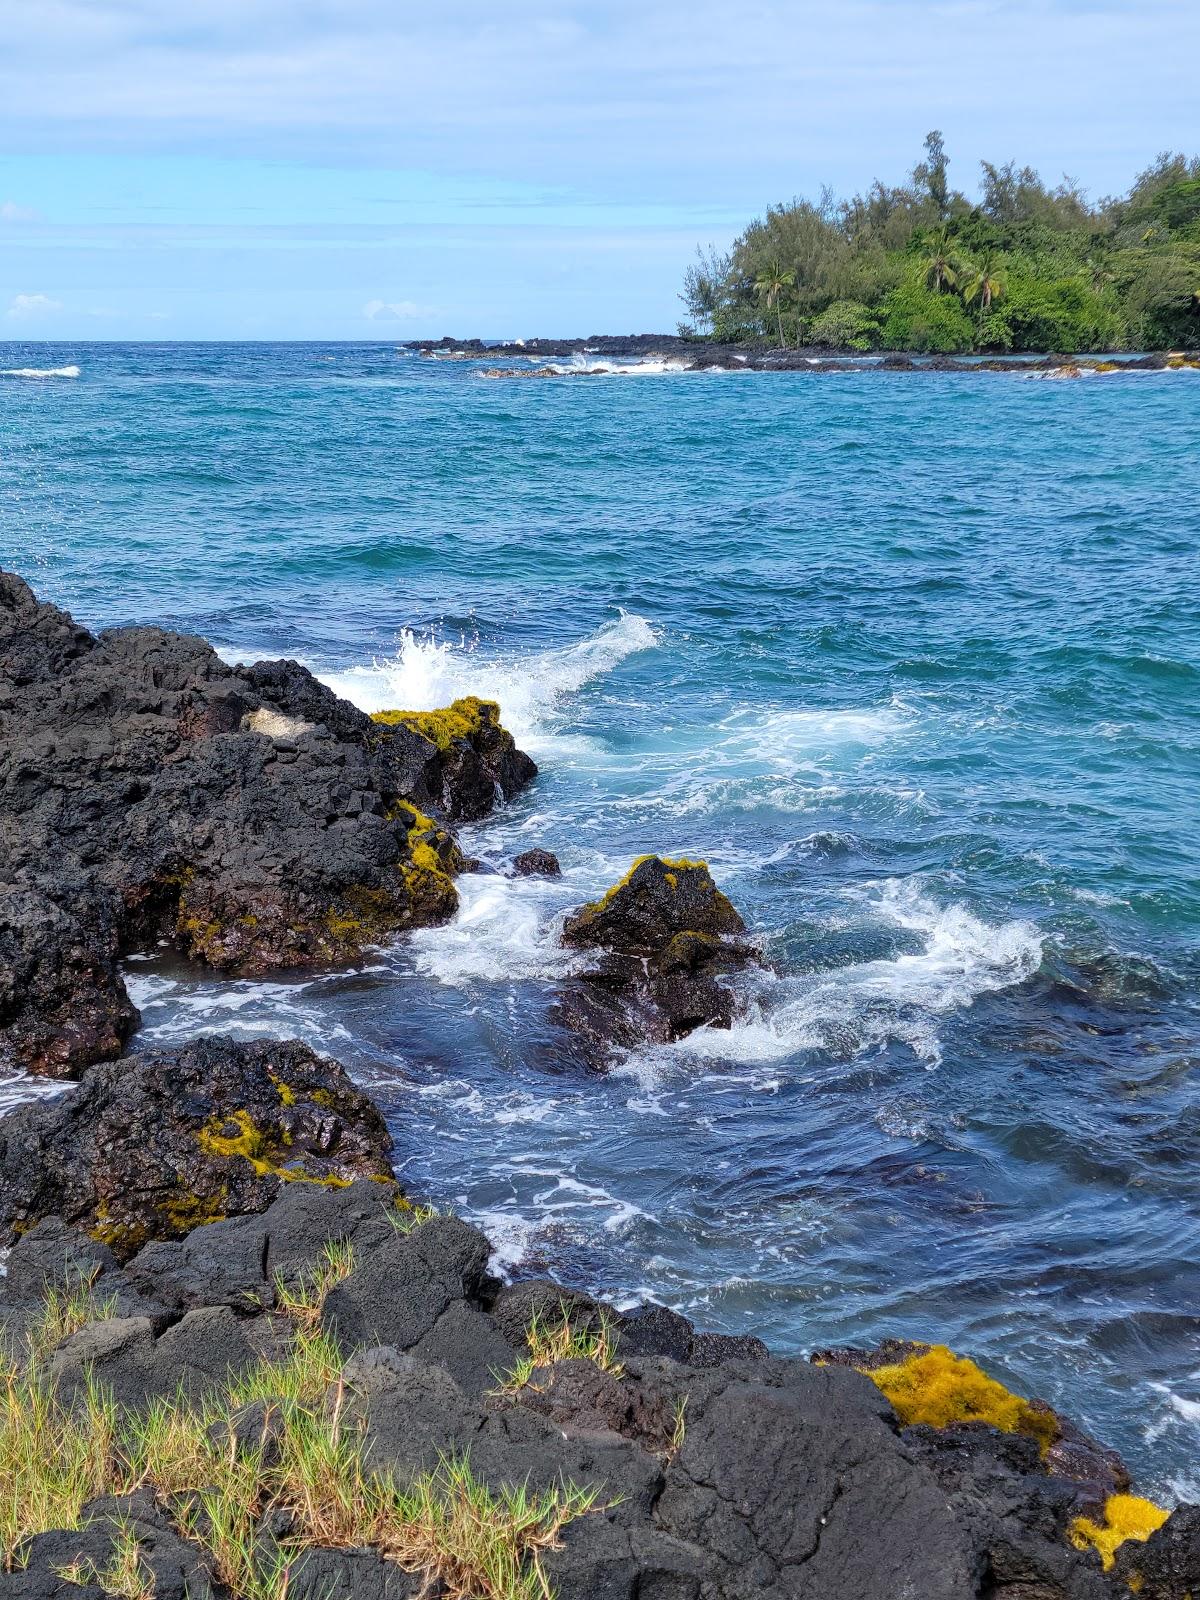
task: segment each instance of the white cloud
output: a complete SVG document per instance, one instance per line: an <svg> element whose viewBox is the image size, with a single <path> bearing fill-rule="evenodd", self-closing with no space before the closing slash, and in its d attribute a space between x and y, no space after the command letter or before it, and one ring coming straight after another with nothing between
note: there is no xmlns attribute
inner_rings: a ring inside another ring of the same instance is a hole
<svg viewBox="0 0 1200 1600"><path fill-rule="evenodd" d="M10 200L0 202L0 224L12 224L32 222L39 220L38 213L31 208L21 206Z"/></svg>
<svg viewBox="0 0 1200 1600"><path fill-rule="evenodd" d="M43 293L30 294L22 293L14 296L10 302L7 312L9 319L20 320L36 318L63 309L62 303Z"/></svg>
<svg viewBox="0 0 1200 1600"><path fill-rule="evenodd" d="M369 320L388 321L405 321L419 319L427 315L430 309L411 301L387 302L380 299L372 299L363 306L363 316Z"/></svg>

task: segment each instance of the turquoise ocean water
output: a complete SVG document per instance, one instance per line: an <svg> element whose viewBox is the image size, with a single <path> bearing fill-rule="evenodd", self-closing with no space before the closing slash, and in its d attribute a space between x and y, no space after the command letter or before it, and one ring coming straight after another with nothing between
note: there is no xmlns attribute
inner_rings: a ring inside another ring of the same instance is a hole
<svg viewBox="0 0 1200 1600"><path fill-rule="evenodd" d="M129 964L148 1043L211 1030L303 1037L347 1063L385 1107L409 1188L486 1225L504 1266L547 1269L630 1299L650 1293L716 1329L757 1329L780 1349L897 1335L943 1339L1094 1428L1163 1496L1200 1496L1200 718L1200 374L1171 373L1050 381L1020 375L648 374L486 382L470 364L427 362L388 346L7 346L0 367L78 375L0 377L0 560L91 627L146 620L202 633L232 659L294 655L363 707L428 707L473 690L494 696L543 774L528 794L465 841L491 862L538 843L563 858L562 882L467 877L457 922L384 952L356 974L228 983L153 958ZM762 939L772 973L748 985L746 1019L732 1030L618 1060L607 1078L586 1074L547 1016L564 960L555 920L649 849L703 856Z"/></svg>

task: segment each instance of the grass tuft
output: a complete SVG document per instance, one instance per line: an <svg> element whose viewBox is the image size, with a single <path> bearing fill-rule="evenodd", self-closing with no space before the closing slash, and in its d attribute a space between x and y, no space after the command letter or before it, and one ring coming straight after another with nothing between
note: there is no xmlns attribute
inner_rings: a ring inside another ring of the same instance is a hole
<svg viewBox="0 0 1200 1600"><path fill-rule="evenodd" d="M23 1544L37 1532L78 1529L89 1500L151 1488L167 1507L181 1533L205 1549L216 1578L239 1600L282 1600L295 1562L309 1548L372 1548L453 1600L553 1600L541 1561L569 1523L596 1507L597 1491L569 1486L534 1492L525 1486L493 1491L476 1479L466 1458L444 1459L436 1470L402 1482L367 1465L365 1423L347 1420L340 1349L319 1327L319 1305L329 1288L351 1269L354 1254L345 1246L331 1246L305 1279L280 1298L292 1331L285 1350L198 1400L180 1393L133 1412L122 1408L90 1380L70 1405L55 1392L45 1369L53 1331L70 1321L56 1302L21 1353L5 1359L0 1394L0 1553L7 1571L20 1563ZM118 1528L111 1560L101 1573L85 1562L74 1563L65 1581L95 1584L124 1600L147 1600L151 1592L132 1531ZM264 1535L264 1517L276 1512L289 1531L282 1544ZM608 1350L606 1334L592 1348Z"/></svg>
<svg viewBox="0 0 1200 1600"><path fill-rule="evenodd" d="M128 1523L120 1523L114 1530L109 1561L102 1568L90 1559L78 1559L65 1568L55 1569L55 1575L69 1584L80 1586L95 1586L116 1600L153 1600L155 1585L153 1574L143 1563L140 1546L133 1528Z"/></svg>
<svg viewBox="0 0 1200 1600"><path fill-rule="evenodd" d="M625 1368L616 1360L617 1332L608 1313L601 1310L597 1325L580 1323L573 1320L567 1307L560 1303L558 1315L546 1317L540 1312L535 1312L526 1334L528 1353L500 1383L499 1392L511 1396L516 1395L530 1383L535 1372L562 1361L575 1360L590 1360L602 1371L620 1378Z"/></svg>
<svg viewBox="0 0 1200 1600"><path fill-rule="evenodd" d="M274 1279L276 1309L306 1328L314 1328L319 1324L325 1299L331 1289L350 1275L355 1265L355 1251L351 1242L332 1240L326 1242L315 1265L302 1271L294 1282L289 1283L280 1272L276 1272Z"/></svg>

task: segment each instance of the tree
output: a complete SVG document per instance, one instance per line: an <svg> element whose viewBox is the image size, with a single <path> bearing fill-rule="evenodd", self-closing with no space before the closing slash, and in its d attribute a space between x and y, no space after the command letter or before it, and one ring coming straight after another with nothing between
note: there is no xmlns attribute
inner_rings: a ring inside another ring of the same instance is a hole
<svg viewBox="0 0 1200 1600"><path fill-rule="evenodd" d="M783 270L778 262L774 262L761 271L754 285L755 291L768 313L773 309L776 315L780 349L786 347L783 334L781 297L784 290L795 284L795 273Z"/></svg>
<svg viewBox="0 0 1200 1600"><path fill-rule="evenodd" d="M731 269L731 260L728 254L721 254L711 245L707 254L698 245L696 254L698 259L685 270L684 287L679 297L687 308L693 327L700 332L710 332L720 308Z"/></svg>
<svg viewBox="0 0 1200 1600"><path fill-rule="evenodd" d="M924 189L940 220L945 221L949 215L950 196L947 173L949 162L945 152L944 140L940 131L933 130L927 134L924 144L927 159L913 169L913 179L919 189Z"/></svg>
<svg viewBox="0 0 1200 1600"><path fill-rule="evenodd" d="M966 275L963 290L964 304L978 303L980 325L991 310L993 303L1002 299L1007 287L995 259L988 257L985 261L969 269Z"/></svg>
<svg viewBox="0 0 1200 1600"><path fill-rule="evenodd" d="M954 240L947 227L944 226L927 240L927 252L923 260L924 281L927 287L938 293L944 293L956 288L964 267L964 263L956 248Z"/></svg>

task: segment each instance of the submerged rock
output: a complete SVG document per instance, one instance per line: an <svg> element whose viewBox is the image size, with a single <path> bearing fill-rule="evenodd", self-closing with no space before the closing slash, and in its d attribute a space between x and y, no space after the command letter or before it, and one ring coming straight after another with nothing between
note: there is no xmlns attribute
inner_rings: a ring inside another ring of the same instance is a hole
<svg viewBox="0 0 1200 1600"><path fill-rule="evenodd" d="M561 867L557 856L552 852L539 847L530 849L514 857L511 868L516 876L530 876L557 877L561 876Z"/></svg>
<svg viewBox="0 0 1200 1600"><path fill-rule="evenodd" d="M69 1077L91 1062L116 1056L138 1021L116 966L121 953L167 942L189 957L237 975L345 961L403 929L446 921L458 906L453 877L468 865L439 818L477 818L537 772L503 728L492 702L461 701L447 711L371 719L288 660L230 667L204 640L151 628L119 628L93 636L58 608L40 603L19 577L0 573L0 1066Z"/></svg>
<svg viewBox="0 0 1200 1600"><path fill-rule="evenodd" d="M388 1158L392 1143L381 1115L338 1065L300 1044L206 1038L177 1050L92 1067L77 1085L59 1098L27 1104L0 1120L0 1242L10 1243L46 1216L60 1216L109 1246L118 1258L126 1259L148 1240L180 1238L199 1224L262 1211L291 1185L344 1186L364 1176L395 1185Z"/></svg>
<svg viewBox="0 0 1200 1600"><path fill-rule="evenodd" d="M599 960L582 972L561 998L558 1010L561 1021L597 1045L675 1040L704 1025L728 1028L734 1018L735 996L721 979L758 961L757 952L743 938L745 923L725 895L715 886L706 863L650 856L638 859L627 875L598 901L585 905L567 918L561 938L571 948L599 952Z"/></svg>

